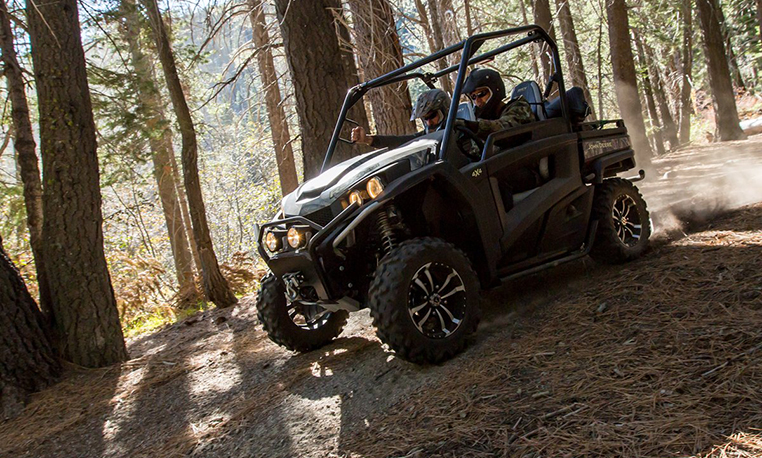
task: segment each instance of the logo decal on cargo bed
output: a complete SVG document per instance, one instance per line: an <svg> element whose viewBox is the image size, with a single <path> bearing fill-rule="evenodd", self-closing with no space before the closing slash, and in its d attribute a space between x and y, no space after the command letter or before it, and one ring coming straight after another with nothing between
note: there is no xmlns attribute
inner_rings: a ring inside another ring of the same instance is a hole
<svg viewBox="0 0 762 458"><path fill-rule="evenodd" d="M621 137L619 138L601 140L585 141L583 148L585 160L591 159L597 156L625 149L630 147L630 142L628 137Z"/></svg>

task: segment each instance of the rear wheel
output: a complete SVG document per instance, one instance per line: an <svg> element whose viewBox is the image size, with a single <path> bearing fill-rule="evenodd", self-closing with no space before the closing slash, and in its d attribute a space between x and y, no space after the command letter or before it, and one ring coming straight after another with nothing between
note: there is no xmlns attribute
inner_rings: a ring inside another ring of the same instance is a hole
<svg viewBox="0 0 762 458"><path fill-rule="evenodd" d="M590 254L597 261L608 263L620 263L628 261L640 256L647 247L651 233L651 227L649 214L646 203L635 185L628 180L619 178L607 179L597 187L594 201L593 216L598 222L595 242Z"/></svg>
<svg viewBox="0 0 762 458"><path fill-rule="evenodd" d="M437 363L451 358L465 347L469 338L476 330L480 317L478 280L465 254L450 244L436 238L420 238L404 242L388 254L378 267L369 291L370 310L380 339L401 357L414 363Z"/></svg>
<svg viewBox="0 0 762 458"><path fill-rule="evenodd" d="M272 341L293 351L306 352L319 348L329 343L340 334L347 321L348 312L342 310L334 312L327 311L318 305L288 300L283 282L273 274L269 274L262 281L256 304L258 312L258 317L269 337Z"/></svg>

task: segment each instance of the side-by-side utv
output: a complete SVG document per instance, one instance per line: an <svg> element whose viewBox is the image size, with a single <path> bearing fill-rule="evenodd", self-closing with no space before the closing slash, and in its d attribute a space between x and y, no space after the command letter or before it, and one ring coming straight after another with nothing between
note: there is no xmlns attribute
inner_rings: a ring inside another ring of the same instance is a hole
<svg viewBox="0 0 762 458"><path fill-rule="evenodd" d="M608 263L620 263L638 257L647 246L651 230L647 206L633 182L643 177L643 171L632 180L614 177L636 167L628 131L621 120L584 122L586 102L570 96L582 91L566 91L556 44L541 27L529 26L473 35L464 41L349 90L339 116L320 175L305 182L283 199L280 214L258 229L258 250L272 272L263 279L257 302L259 318L272 341L298 352L322 347L340 334L350 312L369 307L379 338L401 357L417 363L436 363L450 358L463 349L480 320L480 290L496 287L506 281L586 256ZM444 129L422 136L394 149L380 149L334 165L330 164L349 111L366 93L383 86L417 78L433 89L437 79L457 70L452 100ZM491 60L500 53L543 41L553 55L555 70L543 93L535 81L522 82L513 90L513 97L523 96L531 105L536 121L491 134L484 140L455 122L458 115L468 117L469 110L457 104L470 66ZM511 180L521 168L537 168L542 178L537 187L516 192ZM459 64L435 73L421 73L419 68L458 51L463 55ZM481 147L481 158L475 158L460 149L465 136ZM476 55L486 42L500 39L510 42ZM555 84L559 98L546 101Z"/></svg>

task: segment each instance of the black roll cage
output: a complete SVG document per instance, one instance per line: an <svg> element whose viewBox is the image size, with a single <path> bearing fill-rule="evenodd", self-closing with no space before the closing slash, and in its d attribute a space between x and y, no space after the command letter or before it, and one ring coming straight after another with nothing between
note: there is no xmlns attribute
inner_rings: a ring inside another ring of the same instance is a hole
<svg viewBox="0 0 762 458"><path fill-rule="evenodd" d="M545 99L549 96L553 83L557 83L563 118L571 130L560 59L557 46L544 29L536 24L473 35L460 42L379 77L350 88L347 93L321 168L321 173L328 168L339 140L340 134L349 110L371 89L416 78L421 79L429 88L434 88L434 82L439 78L456 70L458 71L446 124L439 155L440 161L447 158L448 146L452 131L465 78L467 67L490 59L497 55L533 42L544 41L552 52L554 72L547 82L544 94ZM446 56L453 54L462 49L462 55L460 63L434 73L409 72ZM521 38L472 58L485 41L525 33L526 37Z"/></svg>

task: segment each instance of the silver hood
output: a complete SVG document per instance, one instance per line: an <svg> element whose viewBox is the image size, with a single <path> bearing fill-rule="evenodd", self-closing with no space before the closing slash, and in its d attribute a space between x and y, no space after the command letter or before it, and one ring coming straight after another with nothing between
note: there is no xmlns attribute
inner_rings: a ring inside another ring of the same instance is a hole
<svg viewBox="0 0 762 458"><path fill-rule="evenodd" d="M318 176L303 183L294 191L283 198L282 207L284 216L304 216L328 207L342 197L346 195L351 188L389 165L402 161L408 161L411 171L419 168L426 164L431 156L429 153L437 150L438 142L431 139L418 139L392 150L381 149L352 158L336 165Z"/></svg>

